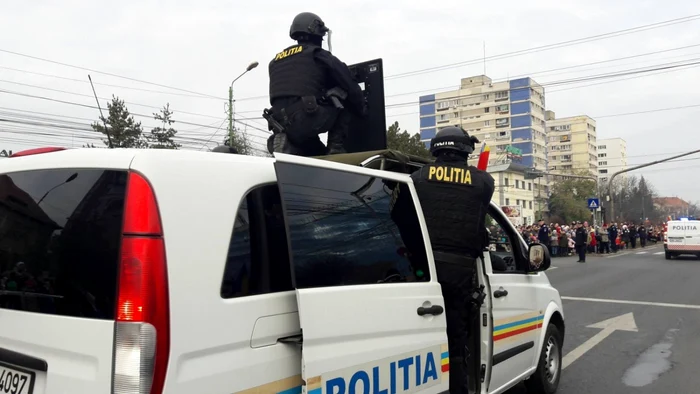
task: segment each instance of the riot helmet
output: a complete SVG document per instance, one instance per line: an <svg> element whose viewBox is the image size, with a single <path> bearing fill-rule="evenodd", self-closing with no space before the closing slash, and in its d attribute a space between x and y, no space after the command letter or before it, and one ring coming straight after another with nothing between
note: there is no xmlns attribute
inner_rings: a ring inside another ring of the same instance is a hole
<svg viewBox="0 0 700 394"><path fill-rule="evenodd" d="M293 20L290 29L290 37L295 40L298 40L302 37L306 36L311 37L315 36L318 38L322 38L329 30L321 18L316 14L308 12L304 12L297 15Z"/></svg>
<svg viewBox="0 0 700 394"><path fill-rule="evenodd" d="M436 157L443 153L451 152L466 158L475 150L475 143L480 141L475 137L471 136L464 130L460 127L454 126L450 126L439 130L431 140L430 149L431 154Z"/></svg>

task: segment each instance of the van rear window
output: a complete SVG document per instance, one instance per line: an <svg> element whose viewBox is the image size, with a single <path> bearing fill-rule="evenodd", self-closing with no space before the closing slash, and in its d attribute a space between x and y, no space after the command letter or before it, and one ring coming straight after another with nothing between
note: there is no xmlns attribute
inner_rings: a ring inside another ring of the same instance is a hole
<svg viewBox="0 0 700 394"><path fill-rule="evenodd" d="M118 264L127 172L96 169L56 169L0 174L0 308L55 315L103 319L114 319Z"/></svg>

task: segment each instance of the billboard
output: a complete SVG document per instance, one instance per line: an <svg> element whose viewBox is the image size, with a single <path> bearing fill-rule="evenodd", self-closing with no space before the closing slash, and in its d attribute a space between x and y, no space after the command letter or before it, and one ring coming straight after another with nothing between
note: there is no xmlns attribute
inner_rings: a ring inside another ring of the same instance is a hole
<svg viewBox="0 0 700 394"><path fill-rule="evenodd" d="M522 214L521 207L516 205L509 205L507 206L501 206L501 208L504 213L513 224L518 226L523 224L523 219Z"/></svg>

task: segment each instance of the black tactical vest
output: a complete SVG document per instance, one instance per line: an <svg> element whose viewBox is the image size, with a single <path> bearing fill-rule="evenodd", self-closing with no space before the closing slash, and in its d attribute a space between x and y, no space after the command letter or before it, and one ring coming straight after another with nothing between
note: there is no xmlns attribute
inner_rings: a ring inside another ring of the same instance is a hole
<svg viewBox="0 0 700 394"><path fill-rule="evenodd" d="M489 203L494 191L494 181L491 175L465 163L443 162L437 162L426 166L411 175L423 210L433 249L441 252L462 254L466 253L474 257L478 257L486 246L486 239L485 216L487 212Z"/></svg>
<svg viewBox="0 0 700 394"><path fill-rule="evenodd" d="M321 64L317 63L314 58L314 52L324 50L318 46L307 44L298 44L289 47L276 55L269 65L269 75L270 79L269 92L271 102L278 98L312 96L319 98L326 92L328 78L327 73Z"/></svg>

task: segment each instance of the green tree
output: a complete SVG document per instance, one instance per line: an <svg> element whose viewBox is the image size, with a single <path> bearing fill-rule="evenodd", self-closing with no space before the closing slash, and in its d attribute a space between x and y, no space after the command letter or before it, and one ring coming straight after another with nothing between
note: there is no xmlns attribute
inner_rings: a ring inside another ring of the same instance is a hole
<svg viewBox="0 0 700 394"><path fill-rule="evenodd" d="M567 223L573 221L584 221L590 219L591 213L587 206L587 199L596 195L596 185L595 181L586 179L564 179L560 180L556 180L552 187L552 191L550 197L550 217L555 215L560 217Z"/></svg>
<svg viewBox="0 0 700 394"><path fill-rule="evenodd" d="M417 133L412 135L405 131L401 131L398 122L394 122L387 130L387 145L388 149L395 150L408 154L428 158L432 155L420 139L420 135Z"/></svg>
<svg viewBox="0 0 700 394"><path fill-rule="evenodd" d="M156 149L177 149L181 147L181 144L175 143L174 138L177 132L171 125L175 122L172 118L173 112L169 109L169 103L161 109L159 113L153 113L154 119L160 121L162 125L152 129L149 137L148 135L148 140L150 140L150 144L149 148Z"/></svg>
<svg viewBox="0 0 700 394"><path fill-rule="evenodd" d="M147 148L149 144L143 134L141 123L135 121L133 116L129 112L124 101L113 95L112 102L107 104L108 108L108 117L99 116L100 122L94 122L91 126L95 132L102 133L105 137L102 141L107 146L109 146L107 135L108 131L112 142L112 147L117 148ZM108 126L105 131L104 123Z"/></svg>

